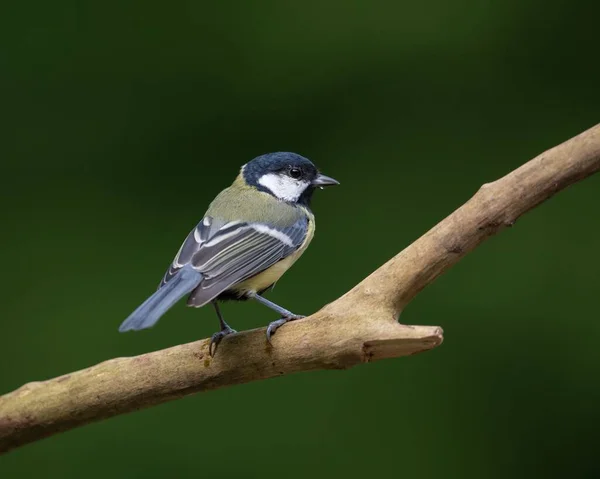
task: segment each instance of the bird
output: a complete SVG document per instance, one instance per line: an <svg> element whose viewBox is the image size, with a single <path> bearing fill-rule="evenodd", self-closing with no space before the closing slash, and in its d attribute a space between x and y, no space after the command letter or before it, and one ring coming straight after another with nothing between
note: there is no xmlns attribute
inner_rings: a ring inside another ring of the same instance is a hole
<svg viewBox="0 0 600 479"><path fill-rule="evenodd" d="M204 216L188 235L161 280L157 290L123 321L119 328L120 332L150 328L174 305L187 294L187 306L198 308L212 303L218 318L221 329L210 337L209 354L213 357L222 338L237 332L227 324L222 315L219 302L230 300L254 300L277 312L282 318L269 323L266 333L268 343L278 328L288 322L305 317L294 313L263 297L304 252L312 240L315 230L315 218L309 206L315 189L340 184L337 180L321 173L309 159L293 152L275 152L259 156L242 166L232 185L220 192L210 204Z"/></svg>

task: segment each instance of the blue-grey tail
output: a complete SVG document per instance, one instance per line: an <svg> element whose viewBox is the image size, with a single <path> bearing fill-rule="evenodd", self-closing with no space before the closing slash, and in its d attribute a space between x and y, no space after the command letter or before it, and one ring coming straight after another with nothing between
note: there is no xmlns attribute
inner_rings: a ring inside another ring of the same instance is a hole
<svg viewBox="0 0 600 479"><path fill-rule="evenodd" d="M161 316L184 296L198 286L202 278L202 274L193 269L190 265L186 265L174 276L135 310L119 327L119 332L124 332L130 330L138 330L151 327L159 320Z"/></svg>

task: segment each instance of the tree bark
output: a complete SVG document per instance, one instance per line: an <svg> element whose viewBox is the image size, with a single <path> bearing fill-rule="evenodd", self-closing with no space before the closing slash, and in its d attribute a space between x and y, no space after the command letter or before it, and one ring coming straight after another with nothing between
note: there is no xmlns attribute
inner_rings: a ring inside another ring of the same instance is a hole
<svg viewBox="0 0 600 479"><path fill-rule="evenodd" d="M0 453L68 429L134 410L158 404L193 393L296 372L323 369L345 369L357 364L423 352L441 344L443 337L441 328L433 326L405 326L397 322L399 314L417 293L487 238L512 225L523 214L568 186L600 170L600 124L543 153L499 180L483 185L470 200L344 295L308 318L287 324L277 331L271 347L266 341L264 328L239 333L224 338L214 359L208 353L208 339L134 357L113 359L89 368L46 381L27 384L15 391L0 397Z"/></svg>

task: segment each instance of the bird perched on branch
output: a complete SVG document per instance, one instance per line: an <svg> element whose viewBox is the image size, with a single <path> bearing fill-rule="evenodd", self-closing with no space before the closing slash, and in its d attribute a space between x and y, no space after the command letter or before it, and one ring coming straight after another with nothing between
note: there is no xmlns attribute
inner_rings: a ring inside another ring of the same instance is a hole
<svg viewBox="0 0 600 479"><path fill-rule="evenodd" d="M212 335L209 351L213 355L219 343L227 335L236 332L224 320L217 302L223 300L239 300L254 299L280 314L281 318L270 323L267 329L267 340L271 342L271 337L281 325L301 317L264 298L262 294L271 288L302 254L312 240L315 228L314 216L309 207L311 198L316 188L340 184L335 180L320 173L310 160L294 153L279 152L259 156L243 166L234 183L216 196L201 221L189 234L163 278L156 292L142 304L121 324L119 331L138 330L153 326L167 310L189 292L187 306L200 307L212 302L220 322L220 331Z"/></svg>

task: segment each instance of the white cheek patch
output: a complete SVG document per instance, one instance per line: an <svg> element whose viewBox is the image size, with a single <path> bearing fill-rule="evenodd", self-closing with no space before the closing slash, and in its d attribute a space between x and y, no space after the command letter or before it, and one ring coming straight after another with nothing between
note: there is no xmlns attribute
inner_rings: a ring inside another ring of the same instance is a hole
<svg viewBox="0 0 600 479"><path fill-rule="evenodd" d="M296 202L310 184L309 182L294 179L286 175L281 175L273 173L263 175L259 178L258 183L266 188L274 194L279 199L291 202Z"/></svg>

